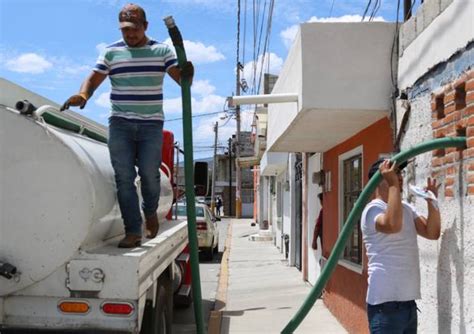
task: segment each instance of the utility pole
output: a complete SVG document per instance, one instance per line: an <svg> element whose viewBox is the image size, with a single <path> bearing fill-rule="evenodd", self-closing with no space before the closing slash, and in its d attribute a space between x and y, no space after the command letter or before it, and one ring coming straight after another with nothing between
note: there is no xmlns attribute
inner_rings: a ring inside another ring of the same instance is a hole
<svg viewBox="0 0 474 334"><path fill-rule="evenodd" d="M228 202L229 208L229 216L232 216L232 138L229 138L228 143L229 147L228 145L229 166L229 198Z"/></svg>
<svg viewBox="0 0 474 334"><path fill-rule="evenodd" d="M216 168L217 162L217 151L218 131L218 123L216 120L214 128L215 135L214 148L213 166L212 181L211 202L211 211L215 216L215 190L216 174L217 166Z"/></svg>
<svg viewBox="0 0 474 334"><path fill-rule="evenodd" d="M241 170L238 162L240 157L240 121L240 105L237 105L235 111L236 109L236 153L236 192L236 219L241 217L242 202L241 201ZM240 75L241 65L239 60L239 56L240 34L240 0L237 0L238 5L237 18L237 48L236 63L237 67L236 82L236 96L240 96Z"/></svg>

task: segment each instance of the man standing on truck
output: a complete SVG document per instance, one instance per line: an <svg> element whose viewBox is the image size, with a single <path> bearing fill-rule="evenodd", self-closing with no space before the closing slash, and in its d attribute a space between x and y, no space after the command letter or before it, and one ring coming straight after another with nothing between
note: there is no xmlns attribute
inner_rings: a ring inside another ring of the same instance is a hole
<svg viewBox="0 0 474 334"><path fill-rule="evenodd" d="M125 236L117 246L121 248L132 248L141 245L142 235L142 221L139 202L135 184L137 166L141 181L142 205L147 233L146 238L153 238L158 234L159 224L156 212L160 194L160 170L162 155L162 132L164 120L162 87L165 73L168 73L173 80L180 84L181 77L188 77L191 82L195 70L189 61L183 69L179 69L176 57L170 47L145 35L148 25L144 9L136 4L126 4L119 13L119 25L122 35L122 39L106 47L99 57L94 69L81 85L79 93L72 96L62 105L61 110L67 109L71 106L79 106L82 110L99 85L109 76L112 88L110 96L111 106L111 115L109 119L109 134L108 145L116 183L118 200L125 227Z"/></svg>
<svg viewBox="0 0 474 334"><path fill-rule="evenodd" d="M401 170L405 167L406 163L399 165L388 160L378 159L371 167L368 174L369 180L379 169L383 179L375 191L375 199L368 203L362 214L361 221L361 228L368 258L368 273L367 310L370 333L417 333L417 308L415 300L420 298L420 276L419 253L417 241L417 235L432 240L437 240L440 236L440 213L435 202L437 191L436 181L428 178L426 190L433 192L433 199L427 199L428 211L428 217L421 216L413 206L402 200L401 196L403 181Z"/></svg>

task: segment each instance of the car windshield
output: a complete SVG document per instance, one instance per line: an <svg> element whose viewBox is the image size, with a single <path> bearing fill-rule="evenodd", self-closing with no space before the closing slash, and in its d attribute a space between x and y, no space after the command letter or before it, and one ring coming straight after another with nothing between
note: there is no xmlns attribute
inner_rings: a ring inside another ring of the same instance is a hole
<svg viewBox="0 0 474 334"><path fill-rule="evenodd" d="M177 216L187 216L186 207L187 206L182 205L178 205L177 210ZM196 206L196 216L199 217L204 217L204 211L203 207L199 206ZM176 208L174 205L172 208L173 209L172 212L173 216L175 214Z"/></svg>

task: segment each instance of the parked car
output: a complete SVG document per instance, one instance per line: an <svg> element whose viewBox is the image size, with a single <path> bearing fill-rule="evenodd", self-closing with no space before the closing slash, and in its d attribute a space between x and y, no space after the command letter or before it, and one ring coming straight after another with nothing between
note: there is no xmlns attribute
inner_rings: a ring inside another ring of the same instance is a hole
<svg viewBox="0 0 474 334"><path fill-rule="evenodd" d="M198 243L199 250L203 252L207 260L213 260L213 254L218 252L219 232L216 222L216 220L206 204L200 203L196 203L196 223ZM185 203L178 203L177 206L173 204L172 211L173 217L177 213L177 218L187 219L187 209Z"/></svg>
<svg viewBox="0 0 474 334"><path fill-rule="evenodd" d="M207 205L210 210L211 206L212 196L197 196L195 197L196 203L199 203ZM214 214L211 210L211 216L217 221L221 221L221 218L215 215Z"/></svg>
<svg viewBox="0 0 474 334"><path fill-rule="evenodd" d="M196 196L196 202L206 204L209 208L211 205L212 197L210 196Z"/></svg>

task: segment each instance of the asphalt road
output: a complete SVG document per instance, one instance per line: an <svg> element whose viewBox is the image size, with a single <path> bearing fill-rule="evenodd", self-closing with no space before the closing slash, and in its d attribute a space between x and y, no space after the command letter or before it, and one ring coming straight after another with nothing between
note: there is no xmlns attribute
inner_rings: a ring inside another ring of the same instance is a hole
<svg viewBox="0 0 474 334"><path fill-rule="evenodd" d="M217 222L219 229L219 250L218 254L215 254L212 261L203 260L203 256L200 256L200 273L201 283L202 309L205 326L206 331L210 312L214 307L216 292L218 284L220 269L220 265L227 235L228 219L224 218L221 221ZM193 303L190 307L184 308L178 307L174 309L173 322L173 333L181 334L190 333L196 333L196 329Z"/></svg>

